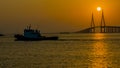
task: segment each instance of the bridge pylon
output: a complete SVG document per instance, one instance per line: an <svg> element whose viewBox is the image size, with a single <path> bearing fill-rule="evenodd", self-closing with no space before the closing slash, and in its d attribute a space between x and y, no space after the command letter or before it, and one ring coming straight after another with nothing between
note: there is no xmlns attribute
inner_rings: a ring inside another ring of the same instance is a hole
<svg viewBox="0 0 120 68"><path fill-rule="evenodd" d="M100 29L101 33L105 33L106 32L106 28L104 27L106 27L104 15L103 11L102 10L102 15L101 20Z"/></svg>
<svg viewBox="0 0 120 68"><path fill-rule="evenodd" d="M95 26L93 13L92 14L91 25L90 24L91 30L90 31L91 33L95 33Z"/></svg>

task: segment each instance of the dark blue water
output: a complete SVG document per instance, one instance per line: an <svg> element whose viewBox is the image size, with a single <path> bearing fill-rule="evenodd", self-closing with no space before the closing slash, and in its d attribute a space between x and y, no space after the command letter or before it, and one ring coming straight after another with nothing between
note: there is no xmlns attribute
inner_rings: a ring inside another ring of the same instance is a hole
<svg viewBox="0 0 120 68"><path fill-rule="evenodd" d="M14 41L14 39L12 36L8 36L0 37L0 68L120 68L120 34L102 34L96 33L98 34L56 34L59 36L59 40L55 41L30 41L26 42L22 41ZM48 35L52 36L52 34L45 34Z"/></svg>

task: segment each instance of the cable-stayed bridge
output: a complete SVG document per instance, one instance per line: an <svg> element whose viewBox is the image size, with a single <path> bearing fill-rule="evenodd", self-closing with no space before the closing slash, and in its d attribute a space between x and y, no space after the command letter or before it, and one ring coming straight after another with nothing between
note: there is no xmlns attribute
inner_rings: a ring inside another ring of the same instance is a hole
<svg viewBox="0 0 120 68"><path fill-rule="evenodd" d="M105 24L105 20L104 15L102 10L102 16L100 26L95 26L93 14L92 12L92 17L90 27L84 29L80 31L75 32L77 33L97 33L99 31L101 33L120 33L120 26L108 26Z"/></svg>

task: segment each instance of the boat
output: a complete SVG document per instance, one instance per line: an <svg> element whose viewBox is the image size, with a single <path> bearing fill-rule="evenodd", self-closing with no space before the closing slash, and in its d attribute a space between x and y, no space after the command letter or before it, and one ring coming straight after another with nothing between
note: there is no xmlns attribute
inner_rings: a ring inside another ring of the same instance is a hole
<svg viewBox="0 0 120 68"><path fill-rule="evenodd" d="M5 36L2 34L0 34L0 36Z"/></svg>
<svg viewBox="0 0 120 68"><path fill-rule="evenodd" d="M28 27L24 29L24 34L23 35L21 34L16 34L13 36L17 39L14 40L19 41L34 41L47 40L58 40L58 36L49 36L51 37L42 36L39 30L37 30L31 29L31 26L28 26Z"/></svg>

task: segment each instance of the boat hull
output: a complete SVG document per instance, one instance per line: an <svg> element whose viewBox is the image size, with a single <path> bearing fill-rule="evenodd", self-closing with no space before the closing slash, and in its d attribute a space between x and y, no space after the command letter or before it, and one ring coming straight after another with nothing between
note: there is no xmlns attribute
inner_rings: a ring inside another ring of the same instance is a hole
<svg viewBox="0 0 120 68"><path fill-rule="evenodd" d="M56 36L47 37L43 36L36 38L31 38L25 37L22 35L17 34L13 36L17 39L14 40L19 41L35 41L48 40L58 40L58 37Z"/></svg>

